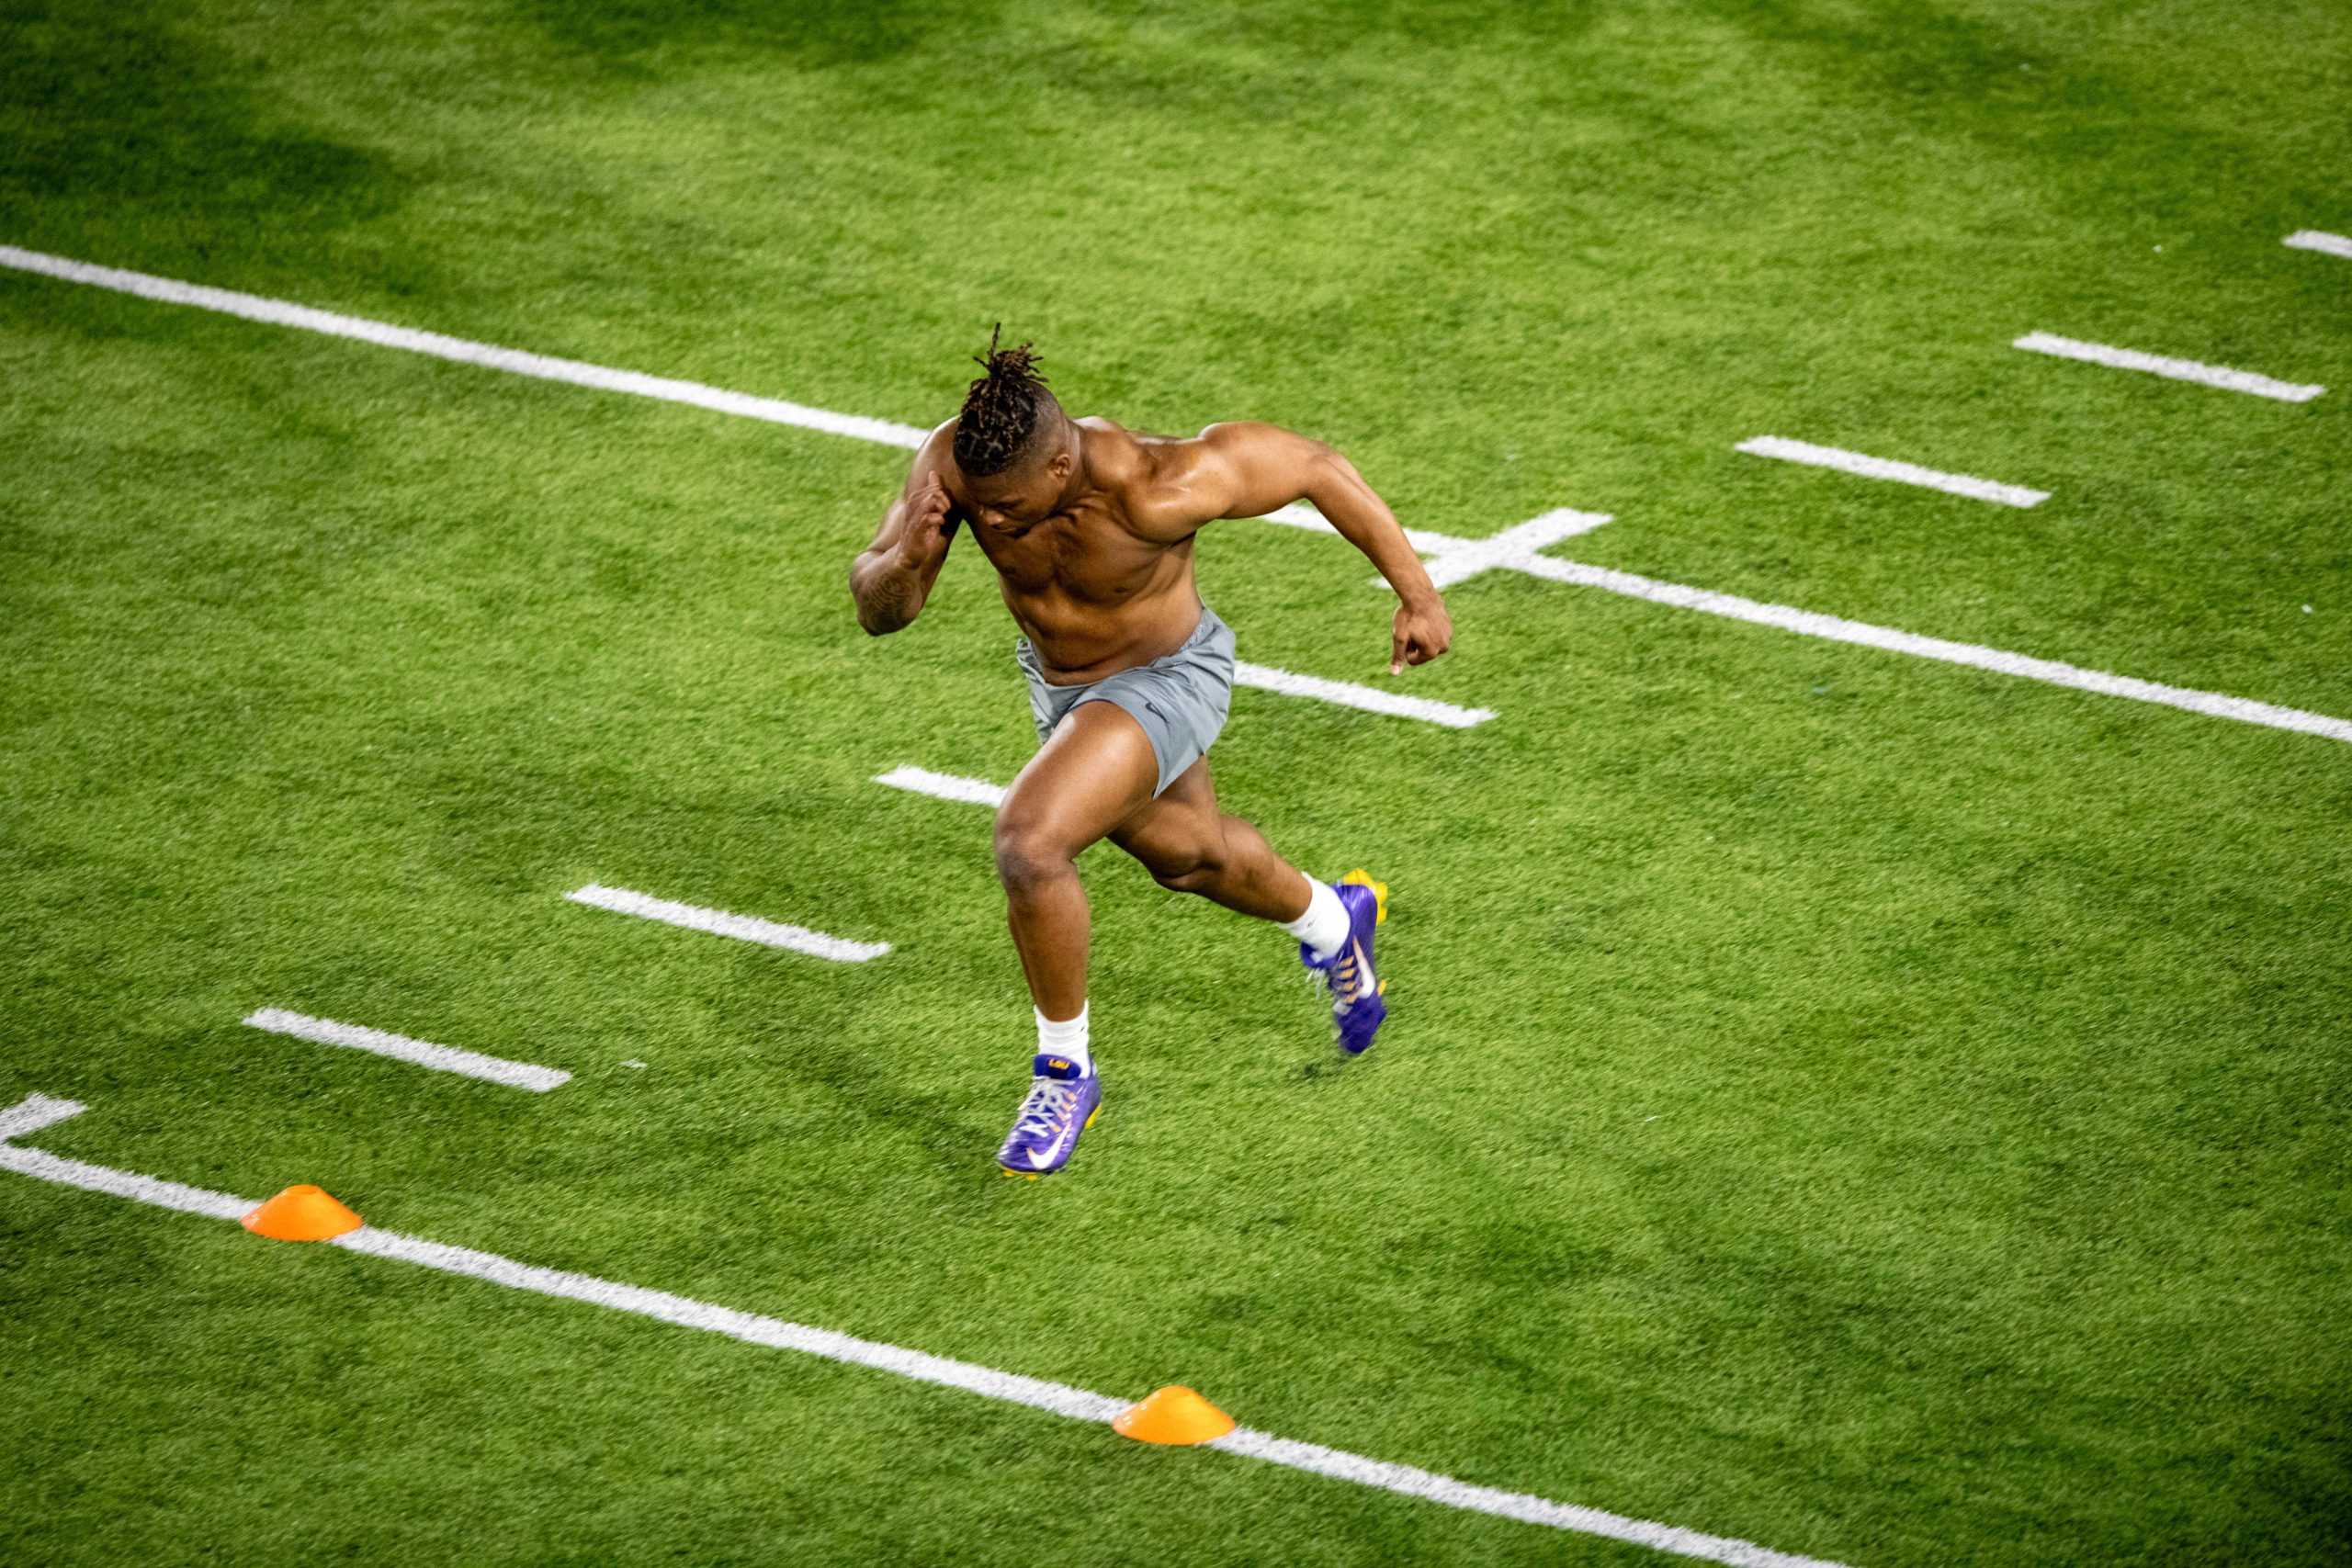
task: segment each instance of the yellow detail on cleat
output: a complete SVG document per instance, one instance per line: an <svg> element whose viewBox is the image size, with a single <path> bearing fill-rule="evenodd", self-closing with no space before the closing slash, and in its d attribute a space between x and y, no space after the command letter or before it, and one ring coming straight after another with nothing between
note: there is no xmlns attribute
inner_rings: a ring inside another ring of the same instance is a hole
<svg viewBox="0 0 2352 1568"><path fill-rule="evenodd" d="M1384 998L1388 987L1388 981L1384 978L1379 981L1376 987L1376 994Z"/></svg>
<svg viewBox="0 0 2352 1568"><path fill-rule="evenodd" d="M1341 885L1356 885L1367 886L1374 892L1376 904L1375 925L1385 923L1388 914L1389 888L1387 884L1374 879L1364 868L1356 868L1340 879Z"/></svg>
<svg viewBox="0 0 2352 1568"><path fill-rule="evenodd" d="M1084 1123L1081 1130L1090 1129L1099 1117L1101 1111L1100 1102L1091 1111Z"/></svg>

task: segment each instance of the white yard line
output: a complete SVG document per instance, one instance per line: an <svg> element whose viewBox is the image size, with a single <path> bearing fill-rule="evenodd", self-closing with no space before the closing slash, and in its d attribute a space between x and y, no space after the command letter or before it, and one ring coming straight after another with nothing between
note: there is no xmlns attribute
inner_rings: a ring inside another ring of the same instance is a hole
<svg viewBox="0 0 2352 1568"><path fill-rule="evenodd" d="M0 1113L0 1145L26 1136L47 1126L82 1113L86 1108L79 1102L34 1094Z"/></svg>
<svg viewBox="0 0 2352 1568"><path fill-rule="evenodd" d="M2352 721L2218 694L2161 684L1984 647L1930 637L1811 612L1679 585L1572 561L1542 557L1531 569L1557 581L1812 637L1887 650L2111 696L2161 705L2209 716L2352 742Z"/></svg>
<svg viewBox="0 0 2352 1568"><path fill-rule="evenodd" d="M2311 251L2352 260L2352 237L2314 231L2305 230L2286 237L2282 243L2290 247Z"/></svg>
<svg viewBox="0 0 2352 1568"><path fill-rule="evenodd" d="M84 1112L87 1108L81 1102L34 1094L0 1114L0 1168L40 1179L169 1209L227 1220L237 1220L256 1206L252 1201L170 1182L135 1173L89 1165L17 1145L9 1141Z"/></svg>
<svg viewBox="0 0 2352 1568"><path fill-rule="evenodd" d="M1525 561L1549 546L1592 530L1611 521L1611 515L1565 509L1550 511L1483 539L1459 541L1454 547L1437 553L1427 570L1434 586L1448 589L1483 571L1500 569L1525 570Z"/></svg>
<svg viewBox="0 0 2352 1568"><path fill-rule="evenodd" d="M2324 386L2288 383L2255 373L2034 332L2014 341L2013 347L2047 355L2189 381L2283 401L2302 402L2317 398L2325 390Z"/></svg>
<svg viewBox="0 0 2352 1568"><path fill-rule="evenodd" d="M363 1026L274 1009L261 1009L244 1019L243 1022L257 1029L317 1043L353 1049L534 1092L547 1092L571 1080L569 1072L420 1041Z"/></svg>
<svg viewBox="0 0 2352 1568"><path fill-rule="evenodd" d="M0 245L0 265L138 296L539 378L695 406L726 413L909 448L919 447L929 433L914 427L736 392L695 383L539 355L326 311L297 304Z"/></svg>
<svg viewBox="0 0 2352 1568"><path fill-rule="evenodd" d="M2050 493L1967 475L1940 471L1898 460L1875 457L1859 453L1773 435L1760 435L1737 444L1735 449L1742 453L1835 469L1876 479L1900 482L2018 508L2030 508L2048 499Z"/></svg>
<svg viewBox="0 0 2352 1568"><path fill-rule="evenodd" d="M1457 728L1469 728L1498 716L1492 710L1462 707L1433 699L1411 696L1374 688L1336 682L1245 662L1236 662L1236 684Z"/></svg>
<svg viewBox="0 0 2352 1568"><path fill-rule="evenodd" d="M1487 570L1508 570L1771 626L2132 699L2157 702L2213 716L2352 740L2346 721L2244 699L2086 671L2052 660L1935 638L1582 565L1528 550L1489 560L1481 547L1492 542L1408 528L1408 538L1439 568L1455 551L1479 551ZM715 389L492 347L286 303L0 246L0 265L173 303L188 304L270 321L529 374L562 369L554 378L638 395L669 397L715 410L901 447L918 446L923 434L916 427L737 394ZM2034 333L2017 344L2049 354L2086 350L2133 368L2179 367L2210 373L2210 367ZM1337 532L1311 508L1298 503L1280 509L1265 521L1329 534ZM2302 398L2317 396L2322 387L2287 388ZM1295 686L1312 678L1281 677ZM1452 710L1488 717L1486 710ZM1368 694L1394 703L1387 693Z"/></svg>
<svg viewBox="0 0 2352 1568"><path fill-rule="evenodd" d="M765 1348L794 1351L1091 1423L1106 1424L1130 1403L1097 1393L616 1281L522 1263L503 1257L379 1229L370 1225L332 1239L325 1245L531 1293L572 1301ZM1240 1427L1204 1447L1469 1511L1645 1546L1662 1552L1746 1568L1841 1568L1838 1564L1606 1511L1474 1484L1436 1473ZM41 1180L222 1220L234 1220L255 1207L254 1201L0 1143L0 1168ZM37 1096L0 1115L0 1127L43 1125L83 1110L80 1104Z"/></svg>
<svg viewBox="0 0 2352 1568"><path fill-rule="evenodd" d="M1481 539L1410 527L1402 530L1416 551L1426 558L1433 585L1448 588L1487 570L1521 569L1524 559L1545 547L1612 521L1611 514L1588 513L1558 508ZM1335 536L1340 532L1312 506L1300 502L1279 509L1259 520ZM1376 575L1368 581L1375 587L1389 587L1385 579Z"/></svg>
<svg viewBox="0 0 2352 1568"><path fill-rule="evenodd" d="M862 942L789 924L663 899L645 893L591 884L564 896L574 902L694 930L789 950L837 962L862 963L886 954L892 950L888 942Z"/></svg>
<svg viewBox="0 0 2352 1568"><path fill-rule="evenodd" d="M872 782L952 801L997 807L1003 804L1006 787L982 780L934 773L919 767L902 766L876 776Z"/></svg>
<svg viewBox="0 0 2352 1568"><path fill-rule="evenodd" d="M1376 1487L1463 1509L1634 1544L1670 1554L1747 1568L1838 1568L1825 1561L1780 1552L1745 1540L1722 1538L1653 1521L1635 1519L1594 1508L1476 1485L1419 1469L1279 1437L1246 1427L1202 1445L1365 1486Z"/></svg>
<svg viewBox="0 0 2352 1568"><path fill-rule="evenodd" d="M1339 530L1306 502L1295 502L1266 514L1260 520L1339 537ZM1425 554L1442 556L1455 549L1476 547L1488 542L1407 526L1401 530L1416 549Z"/></svg>

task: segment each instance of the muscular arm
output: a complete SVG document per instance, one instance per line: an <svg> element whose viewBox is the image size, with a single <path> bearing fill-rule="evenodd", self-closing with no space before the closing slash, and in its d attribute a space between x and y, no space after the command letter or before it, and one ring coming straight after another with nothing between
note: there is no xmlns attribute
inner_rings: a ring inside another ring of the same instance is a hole
<svg viewBox="0 0 2352 1568"><path fill-rule="evenodd" d="M853 563L848 579L859 622L869 635L878 636L902 629L918 616L935 581L957 523L940 475L952 440L951 426L942 426L920 449L899 497L892 503L871 545Z"/></svg>
<svg viewBox="0 0 2352 1568"><path fill-rule="evenodd" d="M1452 627L1442 599L1388 506L1343 455L1322 442L1264 423L1238 422L1210 426L1197 440L1168 447L1157 512L1167 525L1187 532L1210 519L1261 516L1298 501L1309 501L1332 526L1368 558L1399 595L1391 670L1437 658L1450 646Z"/></svg>

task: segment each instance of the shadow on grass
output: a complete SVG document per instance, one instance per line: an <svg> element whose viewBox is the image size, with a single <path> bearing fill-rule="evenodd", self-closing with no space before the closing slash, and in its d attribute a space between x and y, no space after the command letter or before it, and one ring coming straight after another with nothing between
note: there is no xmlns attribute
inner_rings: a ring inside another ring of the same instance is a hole
<svg viewBox="0 0 2352 1568"><path fill-rule="evenodd" d="M321 230L346 224L396 206L405 183L379 153L311 134L284 121L242 81L233 57L177 28L165 7L45 5L34 0L0 25L0 220L17 230L28 216L85 207L111 220L126 217L198 221L217 232Z"/></svg>
<svg viewBox="0 0 2352 1568"><path fill-rule="evenodd" d="M1996 22L1894 5L1859 9L1823 6L1810 0L1710 0L1709 9L1764 48L1764 57L1790 63L1834 91L1874 102L1913 130L1957 132L1985 151L2070 182L2070 202L2117 206L2122 217L2185 222L2211 217L2215 193L2243 186L2292 188L2302 173L2294 156L2279 157L2232 120L2216 121L2183 95L2166 51L2131 50L2099 28L2041 25L2025 12ZM2199 20L2214 32L2236 25L2233 12L2211 5Z"/></svg>

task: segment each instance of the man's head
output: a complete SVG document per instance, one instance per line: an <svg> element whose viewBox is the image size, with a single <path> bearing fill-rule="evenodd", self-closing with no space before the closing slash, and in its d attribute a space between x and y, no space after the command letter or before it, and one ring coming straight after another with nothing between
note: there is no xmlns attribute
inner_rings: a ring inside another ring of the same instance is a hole
<svg viewBox="0 0 2352 1568"><path fill-rule="evenodd" d="M1041 360L1028 343L1012 348L998 348L998 333L992 333L989 351L977 359L987 374L972 381L958 419L953 452L967 491L988 522L989 513L1015 525L1039 523L1061 507L1077 465L1077 433L1036 368Z"/></svg>

